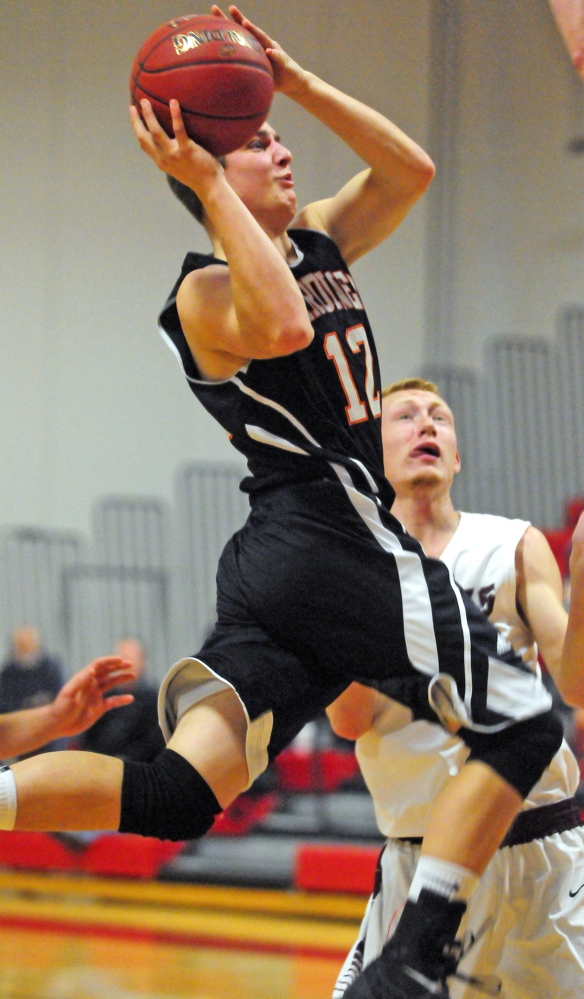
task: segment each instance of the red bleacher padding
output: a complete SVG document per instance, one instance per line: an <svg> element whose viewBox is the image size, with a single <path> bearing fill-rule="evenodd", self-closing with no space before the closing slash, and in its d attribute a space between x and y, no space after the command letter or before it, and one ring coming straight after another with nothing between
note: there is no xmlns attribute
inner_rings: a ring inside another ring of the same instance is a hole
<svg viewBox="0 0 584 999"><path fill-rule="evenodd" d="M77 860L76 854L61 842L45 833L29 832L14 832L0 831L0 865L12 868L38 870L71 871L76 870Z"/></svg>
<svg viewBox="0 0 584 999"><path fill-rule="evenodd" d="M78 871L85 873L141 878L149 879L155 877L160 867L179 852L184 844L126 833L122 835L113 833L102 835L95 839L78 856Z"/></svg>
<svg viewBox="0 0 584 999"><path fill-rule="evenodd" d="M573 532L580 515L584 510L584 497L576 497L566 502L565 509L565 522L567 527Z"/></svg>
<svg viewBox="0 0 584 999"><path fill-rule="evenodd" d="M279 800L278 795L271 793L259 796L241 795L226 809L217 816L209 835L230 836L239 836L248 834L275 809Z"/></svg>
<svg viewBox="0 0 584 999"><path fill-rule="evenodd" d="M326 891L342 893L370 894L373 888L375 871L380 850L376 847L366 847L339 845L314 845L304 844L297 851L295 860L294 887L308 891Z"/></svg>
<svg viewBox="0 0 584 999"><path fill-rule="evenodd" d="M353 753L334 750L325 750L313 752L301 752L291 749L283 751L275 761L279 787L283 790L297 792L318 791L331 792L336 790L347 780L354 776L358 770L358 764Z"/></svg>
<svg viewBox="0 0 584 999"><path fill-rule="evenodd" d="M69 872L142 878L153 878L161 866L181 850L182 844L129 834L107 833L98 836L86 846L74 850L51 834L31 832L10 832L0 831L0 866L20 869L65 871Z"/></svg>
<svg viewBox="0 0 584 999"><path fill-rule="evenodd" d="M569 528L561 528L559 529L550 529L543 532L558 563L562 577L566 578L569 574L569 558L571 541L573 530Z"/></svg>

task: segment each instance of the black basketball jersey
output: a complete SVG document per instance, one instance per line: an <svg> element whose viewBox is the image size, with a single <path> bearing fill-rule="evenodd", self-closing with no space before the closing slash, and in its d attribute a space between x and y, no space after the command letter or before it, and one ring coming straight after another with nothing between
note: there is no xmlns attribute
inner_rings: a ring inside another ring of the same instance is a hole
<svg viewBox="0 0 584 999"><path fill-rule="evenodd" d="M192 391L229 434L234 446L246 456L252 477L244 480L241 488L250 492L286 483L336 477L335 464L349 469L353 480L361 489L379 494L389 506L394 496L384 476L380 425L381 397L378 360L369 322L355 283L334 241L321 231L293 228L289 233L297 252L297 261L290 265L304 298L314 330L314 339L308 347L288 356L252 361L230 378L216 383L202 380L182 330L176 306L177 289L189 272L221 261L211 255L188 253L179 277L160 315L160 330L181 363Z"/></svg>

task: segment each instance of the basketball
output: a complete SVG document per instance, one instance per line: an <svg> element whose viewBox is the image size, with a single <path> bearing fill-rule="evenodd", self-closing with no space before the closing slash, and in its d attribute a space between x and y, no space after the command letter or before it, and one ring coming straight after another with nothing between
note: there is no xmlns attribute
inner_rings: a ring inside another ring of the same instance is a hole
<svg viewBox="0 0 584 999"><path fill-rule="evenodd" d="M223 155L243 145L257 130L266 119L273 96L274 84L271 64L262 47L251 33L230 20L213 16L188 15L166 22L150 35L138 52L131 72L130 87L132 102L140 109L139 100L148 98L160 123L169 136L173 136L169 102L173 98L179 101L187 135L216 156Z"/></svg>

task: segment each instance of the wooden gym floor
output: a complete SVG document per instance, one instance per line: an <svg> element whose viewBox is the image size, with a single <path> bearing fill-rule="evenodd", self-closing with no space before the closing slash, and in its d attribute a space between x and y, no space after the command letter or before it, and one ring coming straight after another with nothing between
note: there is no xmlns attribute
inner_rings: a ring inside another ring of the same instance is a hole
<svg viewBox="0 0 584 999"><path fill-rule="evenodd" d="M355 938L365 903L364 898L145 882L0 871L0 999L223 999L328 999L343 958Z"/></svg>

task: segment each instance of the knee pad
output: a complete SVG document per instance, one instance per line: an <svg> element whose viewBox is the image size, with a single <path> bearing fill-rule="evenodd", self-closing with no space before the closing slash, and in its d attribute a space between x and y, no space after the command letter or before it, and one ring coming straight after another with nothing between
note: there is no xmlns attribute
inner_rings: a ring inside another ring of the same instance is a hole
<svg viewBox="0 0 584 999"><path fill-rule="evenodd" d="M533 787L538 781L560 747L563 737L563 727L555 712L552 711L512 725L500 732L488 734L475 732L463 728L458 733L471 750L469 760L479 760L487 764L514 788L525 799Z"/></svg>
<svg viewBox="0 0 584 999"><path fill-rule="evenodd" d="M125 761L124 766L121 799L121 814L119 831L178 841L198 838L207 833L213 824L215 817L222 809L210 787L192 765L181 755L167 748L151 763Z"/></svg>

